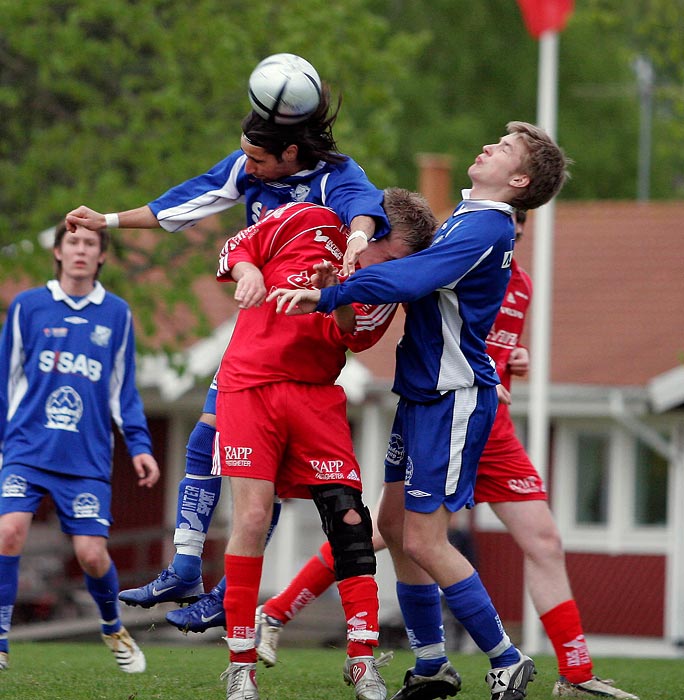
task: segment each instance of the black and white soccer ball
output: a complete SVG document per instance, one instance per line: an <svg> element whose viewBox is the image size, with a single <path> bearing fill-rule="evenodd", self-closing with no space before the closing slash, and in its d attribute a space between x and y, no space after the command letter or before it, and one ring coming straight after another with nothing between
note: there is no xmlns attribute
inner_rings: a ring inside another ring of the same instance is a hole
<svg viewBox="0 0 684 700"><path fill-rule="evenodd" d="M280 53L265 58L254 69L249 79L249 99L253 109L262 117L283 125L296 124L308 118L319 106L322 88L320 79L316 70L308 61L294 54Z"/></svg>

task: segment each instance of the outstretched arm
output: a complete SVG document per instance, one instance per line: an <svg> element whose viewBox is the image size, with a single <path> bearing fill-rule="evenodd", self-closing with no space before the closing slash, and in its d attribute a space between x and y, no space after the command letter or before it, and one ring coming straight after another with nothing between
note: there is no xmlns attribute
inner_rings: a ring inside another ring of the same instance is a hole
<svg viewBox="0 0 684 700"><path fill-rule="evenodd" d="M110 222L105 215L82 205L67 214L65 218L68 230L73 232L78 226L95 231L105 227L114 228L156 228L160 226L156 217L147 205L115 214L108 214Z"/></svg>

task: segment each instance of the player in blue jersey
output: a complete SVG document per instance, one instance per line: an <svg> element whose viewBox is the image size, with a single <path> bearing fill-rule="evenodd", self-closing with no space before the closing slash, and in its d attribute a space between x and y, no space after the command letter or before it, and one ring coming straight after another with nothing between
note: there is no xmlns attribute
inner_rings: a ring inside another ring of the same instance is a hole
<svg viewBox="0 0 684 700"><path fill-rule="evenodd" d="M111 519L112 420L124 437L140 486L151 487L159 480L159 468L151 452L151 440L141 400L135 385L135 339L130 309L122 299L106 291L96 279L107 254L108 234L105 229L95 232L79 227L70 233L62 223L56 230L54 248L56 277L43 287L22 292L12 301L0 338L0 444L2 460L0 476L0 670L9 667L8 633L18 588L19 562L33 516L45 495L52 496L64 532L72 538L73 550L85 577L86 587L100 610L102 637L123 672L134 673L145 671L145 657L122 624L119 613L117 570L108 552L107 540Z"/></svg>
<svg viewBox="0 0 684 700"><path fill-rule="evenodd" d="M405 333L397 348L394 392L400 396L386 458L385 484L378 514L378 528L390 550L398 580L397 594L416 662L392 700L425 700L457 694L462 681L446 656L441 617L440 589L450 610L489 659L491 668L485 677L493 700L520 700L535 672L534 662L512 645L484 586L470 562L448 542L447 532L451 513L473 505L473 491L478 461L495 417L499 379L486 350L486 338L498 313L509 278L514 239L513 208L533 209L549 201L561 188L567 176L568 159L545 131L524 122L511 122L499 143L485 146L468 170L472 185L450 218L440 227L430 248L410 256L362 270L341 285L320 290L277 290L269 295L287 313L327 312L353 301L369 303L408 302Z"/></svg>
<svg viewBox="0 0 684 700"><path fill-rule="evenodd" d="M265 120L253 111L242 122L241 148L233 152L205 173L178 185L145 206L115 214L103 215L82 205L66 216L68 226L142 228L160 227L174 232L242 202L246 205L247 225L254 223L279 206L293 201L307 201L325 205L334 210L351 231L342 271L348 274L371 238L381 238L389 232L389 222L382 206L383 193L370 183L361 167L350 158L338 152L332 130L338 112L331 105L329 89L324 85L321 102L316 112L304 122L285 126ZM216 384L212 382L200 417L188 440L185 475L179 486L177 516L174 538L176 553L170 565L153 581L139 588L122 591L120 599L129 604L149 607L162 602L190 602L202 594L201 557L209 525L220 496L221 477L211 475L212 453L215 431Z"/></svg>

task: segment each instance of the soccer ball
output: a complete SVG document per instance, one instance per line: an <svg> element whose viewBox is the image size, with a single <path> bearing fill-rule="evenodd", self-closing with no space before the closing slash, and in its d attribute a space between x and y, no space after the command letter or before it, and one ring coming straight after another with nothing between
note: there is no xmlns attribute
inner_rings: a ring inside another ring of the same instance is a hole
<svg viewBox="0 0 684 700"><path fill-rule="evenodd" d="M268 57L261 61L253 71L249 79L249 100L254 110L265 119L272 119L275 123L287 125L302 122L312 114L318 107L321 95L321 82L316 70L308 61L294 54L280 53Z"/></svg>

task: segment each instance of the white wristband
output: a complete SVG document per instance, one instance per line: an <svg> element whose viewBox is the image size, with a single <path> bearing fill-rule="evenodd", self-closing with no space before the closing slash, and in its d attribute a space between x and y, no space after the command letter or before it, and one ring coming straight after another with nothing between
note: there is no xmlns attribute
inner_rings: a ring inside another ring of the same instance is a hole
<svg viewBox="0 0 684 700"><path fill-rule="evenodd" d="M119 228L119 217L118 213L109 213L104 215L105 217L105 226L108 228Z"/></svg>
<svg viewBox="0 0 684 700"><path fill-rule="evenodd" d="M367 234L362 230L356 230L350 234L347 240L347 244L349 244L353 239L362 237L367 241L368 241Z"/></svg>

